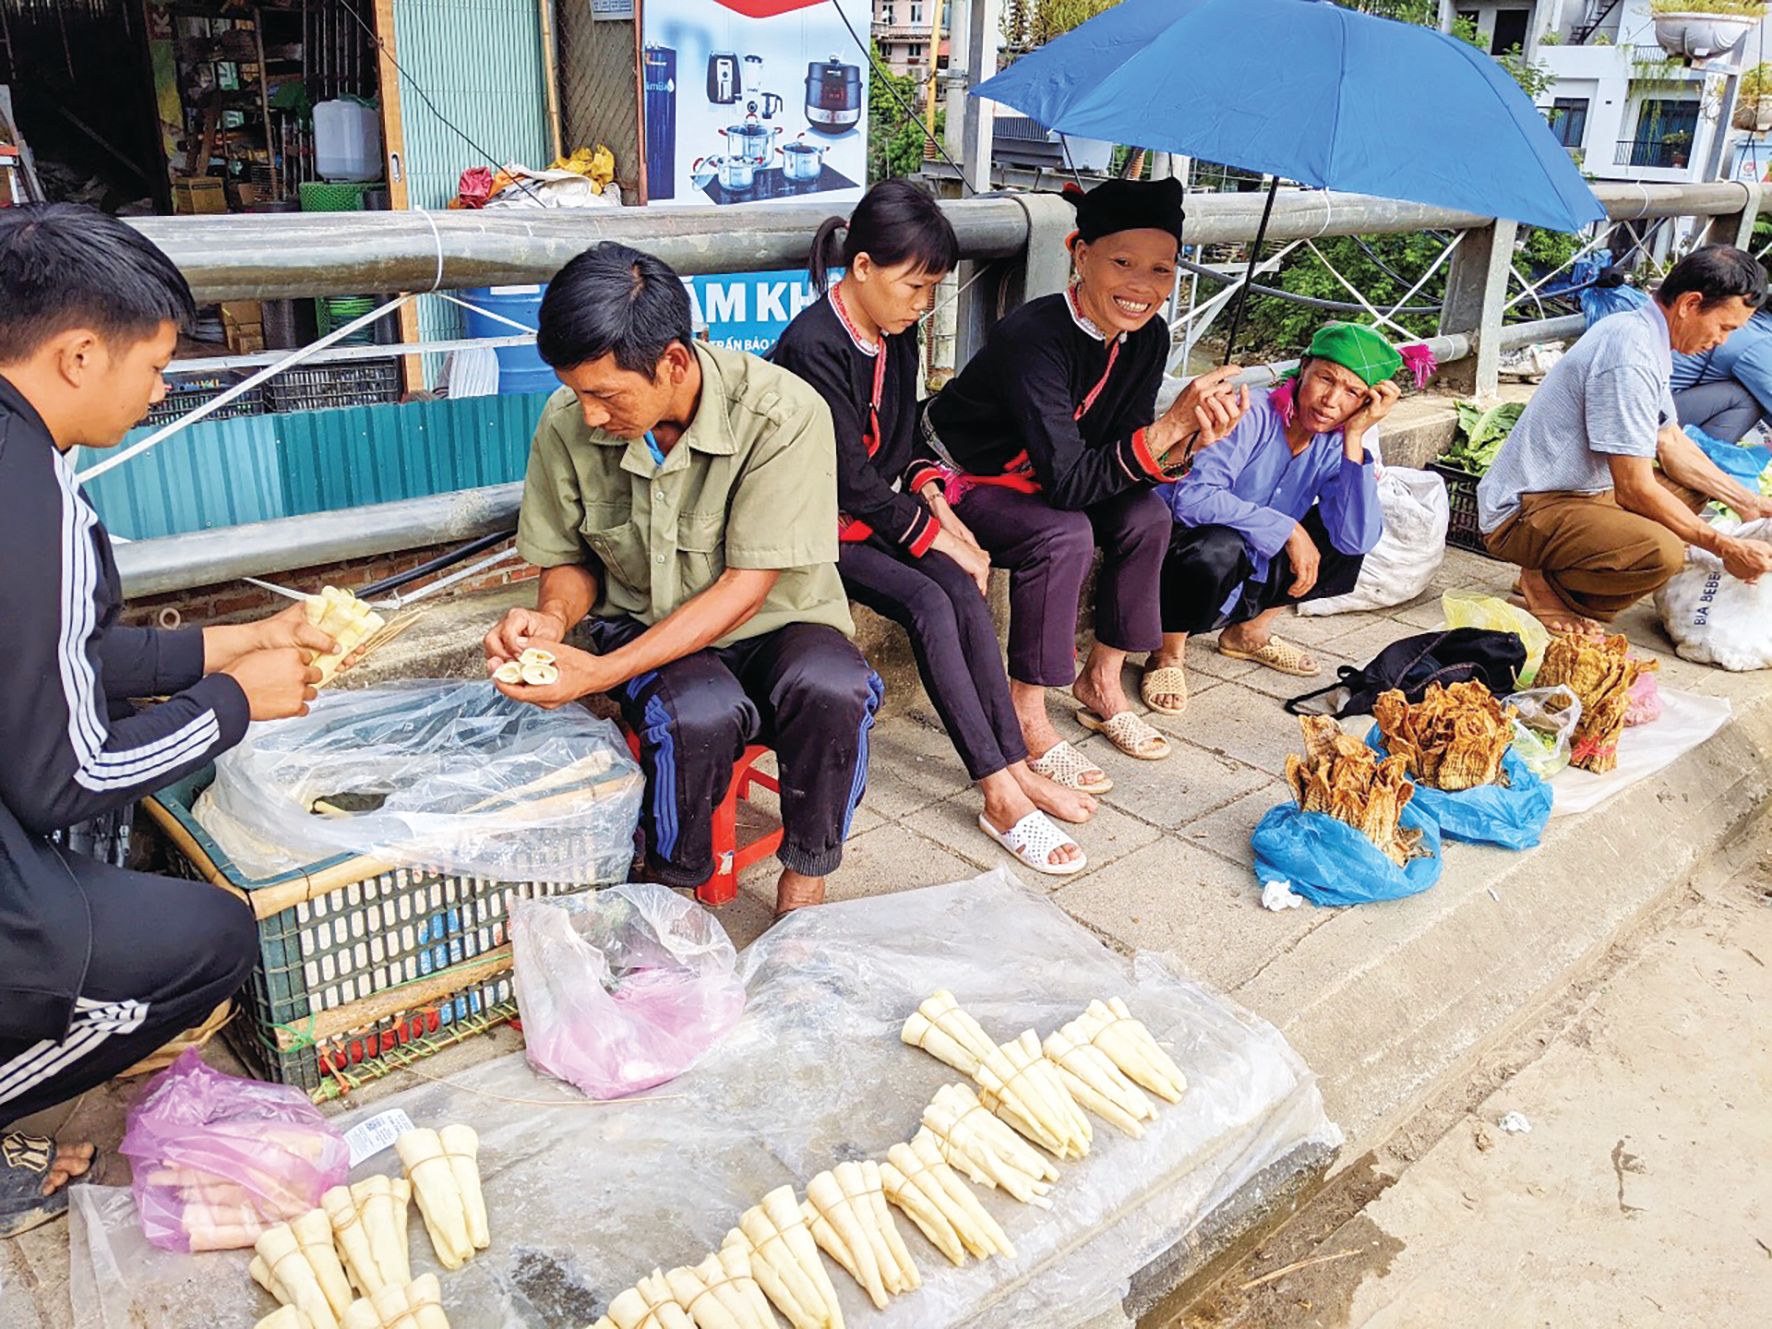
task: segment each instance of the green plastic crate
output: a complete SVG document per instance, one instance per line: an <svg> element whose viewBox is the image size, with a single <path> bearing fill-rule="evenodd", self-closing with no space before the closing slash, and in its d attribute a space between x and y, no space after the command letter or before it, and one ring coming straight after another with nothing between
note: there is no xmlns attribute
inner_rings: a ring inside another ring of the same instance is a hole
<svg viewBox="0 0 1772 1329"><path fill-rule="evenodd" d="M364 210L364 196L369 192L386 189L386 182L340 182L308 181L297 185L302 212L352 212Z"/></svg>
<svg viewBox="0 0 1772 1329"><path fill-rule="evenodd" d="M182 874L244 895L259 919L260 954L243 995L247 1009L226 1027L225 1036L255 1075L302 1088L317 1102L331 1099L473 1035L513 1019L517 1013L506 932L507 911L512 900L575 894L592 887L582 882L496 882L434 869L395 867L344 853L270 878L247 877L198 823L191 809L215 773L207 767L145 801L147 811L172 842L174 864ZM416 1001L402 1001L402 988L418 994Z"/></svg>

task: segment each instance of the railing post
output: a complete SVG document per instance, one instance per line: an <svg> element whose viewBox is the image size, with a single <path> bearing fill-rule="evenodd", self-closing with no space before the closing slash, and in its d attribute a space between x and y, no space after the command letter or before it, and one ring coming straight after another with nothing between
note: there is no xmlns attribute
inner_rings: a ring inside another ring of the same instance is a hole
<svg viewBox="0 0 1772 1329"><path fill-rule="evenodd" d="M1750 249L1754 226L1761 205L1761 186L1756 182L1734 181L1743 190L1743 203L1740 211L1714 216L1706 229L1704 240L1705 244L1723 244Z"/></svg>
<svg viewBox="0 0 1772 1329"><path fill-rule="evenodd" d="M1439 379L1445 387L1481 398L1492 398L1498 392L1499 340L1517 229L1514 221L1498 219L1487 226L1467 231L1451 261L1439 327L1440 335L1462 334L1471 341L1472 355L1446 366Z"/></svg>

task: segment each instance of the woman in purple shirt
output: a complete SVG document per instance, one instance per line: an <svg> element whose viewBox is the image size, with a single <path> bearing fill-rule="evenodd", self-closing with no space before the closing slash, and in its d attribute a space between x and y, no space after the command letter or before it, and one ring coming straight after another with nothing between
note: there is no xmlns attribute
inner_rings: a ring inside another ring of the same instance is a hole
<svg viewBox="0 0 1772 1329"><path fill-rule="evenodd" d="M1188 635L1220 629L1219 653L1304 677L1319 672L1317 661L1273 633L1273 619L1287 606L1352 590L1364 556L1378 541L1383 524L1375 484L1375 460L1364 448L1365 433L1388 413L1401 394L1391 381L1404 359L1382 336L1362 325L1337 323L1318 330L1295 376L1252 406L1227 438L1201 453L1185 479L1157 488L1177 523L1164 564L1161 585L1163 647L1149 657L1141 690L1146 703L1157 711L1179 715L1188 701L1183 661Z"/></svg>

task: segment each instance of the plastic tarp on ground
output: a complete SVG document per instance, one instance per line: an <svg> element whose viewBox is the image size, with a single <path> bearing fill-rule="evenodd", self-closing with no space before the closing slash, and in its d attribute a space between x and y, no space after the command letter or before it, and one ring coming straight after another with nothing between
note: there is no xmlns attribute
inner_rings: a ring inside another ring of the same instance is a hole
<svg viewBox="0 0 1772 1329"><path fill-rule="evenodd" d="M1043 1035L1077 1014L1091 998L1122 995L1186 1072L1191 1089L1135 1142L1097 1120L1091 1156L1062 1166L1049 1211L1019 1205L998 1192L977 1192L1017 1245L1019 1258L950 1267L905 1219L899 1220L925 1284L877 1314L848 1276L829 1266L850 1324L875 1329L1067 1329L1119 1303L1134 1272L1181 1242L1214 1208L1277 1162L1339 1145L1313 1075L1274 1028L1183 976L1168 958L1149 954L1130 962L1105 948L1053 904L1000 871L971 881L799 911L744 953L748 1009L726 1040L679 1080L637 1098L600 1106L533 1072L518 1053L377 1102L340 1125L399 1106L420 1126L463 1120L477 1128L493 1246L461 1271L441 1276L451 1322L469 1329L588 1326L614 1295L656 1267L698 1262L769 1188L804 1182L841 1159L878 1158L915 1131L923 1104L957 1073L898 1039L903 1018L929 992L946 986L1000 1040L1032 1027ZM126 1190L76 1187L71 1291L80 1328L244 1329L274 1307L248 1280L244 1253L192 1257L153 1250L141 1237ZM411 1241L415 1274L437 1268L416 1220ZM399 1169L391 1150L363 1161L352 1178Z"/></svg>
<svg viewBox="0 0 1772 1329"><path fill-rule="evenodd" d="M1625 729L1619 740L1618 763L1613 771L1598 775L1569 766L1551 780L1554 795L1552 817L1588 812L1625 788L1665 768L1715 734L1729 718L1732 708L1728 700L1680 690L1661 688L1662 715L1654 722Z"/></svg>

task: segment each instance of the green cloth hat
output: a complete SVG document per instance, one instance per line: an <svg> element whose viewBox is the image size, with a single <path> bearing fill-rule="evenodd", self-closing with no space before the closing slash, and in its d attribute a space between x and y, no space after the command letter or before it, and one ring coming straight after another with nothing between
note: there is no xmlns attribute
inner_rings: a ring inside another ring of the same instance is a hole
<svg viewBox="0 0 1772 1329"><path fill-rule="evenodd" d="M1334 322L1322 326L1313 337L1305 354L1307 358L1328 359L1354 372L1370 387L1393 377L1404 366L1404 358L1384 337L1369 326L1345 322Z"/></svg>

